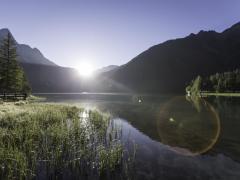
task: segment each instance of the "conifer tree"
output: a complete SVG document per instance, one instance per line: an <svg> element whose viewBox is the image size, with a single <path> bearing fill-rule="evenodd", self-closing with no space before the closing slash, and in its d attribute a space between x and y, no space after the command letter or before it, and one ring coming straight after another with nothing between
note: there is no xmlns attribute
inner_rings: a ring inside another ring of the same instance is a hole
<svg viewBox="0 0 240 180"><path fill-rule="evenodd" d="M2 92L13 93L18 92L22 92L25 87L26 90L27 82L24 73L22 69L19 65L17 61L16 43L15 42L10 33L8 33L6 38L3 41L1 46L0 47L0 89Z"/></svg>

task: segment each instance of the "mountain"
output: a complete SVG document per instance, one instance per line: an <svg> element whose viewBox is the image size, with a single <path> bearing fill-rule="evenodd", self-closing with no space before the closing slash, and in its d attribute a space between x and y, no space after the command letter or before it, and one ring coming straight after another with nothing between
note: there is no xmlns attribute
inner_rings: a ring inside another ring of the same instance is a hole
<svg viewBox="0 0 240 180"><path fill-rule="evenodd" d="M82 78L77 70L72 68L57 66L42 65L40 64L21 63L21 67L22 66L27 76L27 78L31 86L34 93L68 93L91 92L108 92L112 91L112 85L117 89L113 91L126 91L125 87L118 84L111 81L111 80L100 75L96 77L92 78Z"/></svg>
<svg viewBox="0 0 240 180"><path fill-rule="evenodd" d="M205 76L219 72L230 71L240 67L240 23L238 23L220 33L213 31L201 31L196 34L191 33L188 37L168 41L154 46L140 54L125 65L120 66L117 70L110 71L102 74L107 78L114 82L122 84L129 89L134 92L168 93L183 93L187 84L198 75Z"/></svg>
<svg viewBox="0 0 240 180"><path fill-rule="evenodd" d="M146 93L185 93L185 88L191 80L200 75L204 78L212 74L228 71L232 71L240 67L240 23L238 23L222 32L208 31L201 31L196 34L191 34L186 37L167 41L158 45L152 47L137 56L127 63L118 67L110 66L99 70L99 73L92 79L82 79L75 69L62 67L56 65L44 57L39 50L33 49L27 45L17 44L19 56L19 60L25 72L34 92L81 92L85 91L92 92L123 92ZM0 32L0 41L9 30L3 28Z"/></svg>
<svg viewBox="0 0 240 180"><path fill-rule="evenodd" d="M32 88L33 92L79 92L81 88L81 80L78 74L75 69L62 67L56 65L56 64L44 57L42 53L37 49L24 44L19 44L8 29L0 29L0 44L5 37L10 33L16 44L18 57L18 61L23 68L26 74L28 80Z"/></svg>
<svg viewBox="0 0 240 180"><path fill-rule="evenodd" d="M31 48L30 46L23 44L18 44L17 47L17 52L19 56L19 61L25 63L38 64L54 66L58 66L56 64L44 57L42 53L36 48Z"/></svg>
<svg viewBox="0 0 240 180"><path fill-rule="evenodd" d="M0 43L6 37L9 32L15 41L17 49L18 59L19 62L24 63L38 64L45 65L56 66L56 64L44 57L42 53L36 48L31 48L30 46L23 44L19 44L15 39L9 30L5 28L6 29L0 29Z"/></svg>
<svg viewBox="0 0 240 180"><path fill-rule="evenodd" d="M54 93L75 92L80 92L81 87L82 85L81 83L82 81L78 73L75 69L57 66L37 64L24 63L20 63L23 68L27 76L29 82L32 88L33 93L34 92L43 93Z"/></svg>
<svg viewBox="0 0 240 180"><path fill-rule="evenodd" d="M96 70L94 73L95 74L99 74L114 70L118 69L120 67L116 65L110 65L105 67L104 67Z"/></svg>

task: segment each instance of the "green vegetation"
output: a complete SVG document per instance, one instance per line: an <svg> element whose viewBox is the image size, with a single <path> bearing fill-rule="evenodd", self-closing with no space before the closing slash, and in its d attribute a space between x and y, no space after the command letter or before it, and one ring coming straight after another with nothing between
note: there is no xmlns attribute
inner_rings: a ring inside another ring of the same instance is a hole
<svg viewBox="0 0 240 180"><path fill-rule="evenodd" d="M218 96L233 97L240 97L240 93L217 93L205 92L201 92L201 95L204 96Z"/></svg>
<svg viewBox="0 0 240 180"><path fill-rule="evenodd" d="M39 102L44 101L47 99L45 97L41 97L33 95L29 95L26 100L28 100L26 101L30 103L35 102Z"/></svg>
<svg viewBox="0 0 240 180"><path fill-rule="evenodd" d="M199 76L193 81L192 81L190 85L186 87L186 91L190 91L191 93L195 95L199 93L201 89L202 80L201 76Z"/></svg>
<svg viewBox="0 0 240 180"><path fill-rule="evenodd" d="M202 78L199 76L194 80L191 82L189 86L187 86L186 91L190 91L193 95L194 94L201 92L201 94L206 95L215 95L232 96L240 93L238 93L240 90L240 71L238 68L237 70L229 72L219 73L217 73L208 77Z"/></svg>
<svg viewBox="0 0 240 180"><path fill-rule="evenodd" d="M56 179L65 177L92 178L97 178L110 179L115 177L118 173L124 178L132 160L127 152L123 150L123 145L120 141L121 134L119 128L111 122L109 117L96 111L87 111L80 108L63 105L32 103L27 103L25 100L25 103L3 103L0 106L0 179L28 179L37 178Z"/></svg>
<svg viewBox="0 0 240 180"><path fill-rule="evenodd" d="M3 92L8 93L18 93L20 92L29 94L31 90L30 86L29 86L25 76L24 72L20 66L19 65L16 59L17 57L15 40L12 37L10 33L8 33L7 37L4 39L2 44L0 47L0 92L3 93Z"/></svg>

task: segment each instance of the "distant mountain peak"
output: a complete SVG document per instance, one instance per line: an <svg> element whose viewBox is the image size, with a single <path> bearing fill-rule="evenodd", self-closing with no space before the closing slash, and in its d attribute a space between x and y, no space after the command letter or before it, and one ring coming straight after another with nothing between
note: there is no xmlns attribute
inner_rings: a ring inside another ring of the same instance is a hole
<svg viewBox="0 0 240 180"><path fill-rule="evenodd" d="M213 30L203 31L205 30L200 30L198 34L202 34L211 33L215 33L217 32Z"/></svg>
<svg viewBox="0 0 240 180"><path fill-rule="evenodd" d="M16 43L18 57L18 61L24 63L38 64L47 65L56 66L56 64L52 62L43 56L43 54L36 48L32 48L28 45L24 44L20 44L16 41L14 37L8 28L2 28L4 29L0 29L0 43L4 38L8 37L7 36L9 32L10 34Z"/></svg>
<svg viewBox="0 0 240 180"><path fill-rule="evenodd" d="M2 28L1 30L0 28L0 33L7 33L5 34L10 33L10 30L7 28Z"/></svg>
<svg viewBox="0 0 240 180"><path fill-rule="evenodd" d="M0 40L3 40L6 36L7 38L8 33L10 33L12 37L13 37L9 29L5 28L1 29L0 30Z"/></svg>

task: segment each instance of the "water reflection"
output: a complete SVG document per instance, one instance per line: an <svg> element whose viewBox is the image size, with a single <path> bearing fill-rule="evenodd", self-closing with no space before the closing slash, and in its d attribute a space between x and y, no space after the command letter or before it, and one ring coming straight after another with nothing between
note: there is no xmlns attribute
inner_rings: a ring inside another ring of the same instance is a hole
<svg viewBox="0 0 240 180"><path fill-rule="evenodd" d="M215 180L223 179L234 180L240 179L240 130L239 132L240 123L239 119L240 115L240 99L226 98L208 98L207 101L199 98L185 99L185 97L155 96L132 96L128 95L96 96L84 97L76 95L59 95L51 96L52 101L59 102L65 102L69 104L83 106L88 109L95 108L108 113L112 115L113 120L122 127L122 141L125 142L129 140L137 144L137 151L135 165L135 172L132 172L134 179L185 179L217 179ZM198 156L184 156L187 155L197 155Z"/></svg>
<svg viewBox="0 0 240 180"><path fill-rule="evenodd" d="M212 180L236 180L240 178L240 164L236 162L220 153L218 154L210 155L207 153L203 155L195 156L185 156L172 150L172 147L153 140L128 123L126 120L117 118L114 120L123 127L122 132L122 136L126 142L128 139L133 140L137 145L137 152L135 162L135 166L134 179L150 179L173 180L197 179Z"/></svg>
<svg viewBox="0 0 240 180"><path fill-rule="evenodd" d="M179 153L186 155L196 155L201 154L206 152L213 147L217 140L219 136L220 132L220 122L219 117L215 110L208 102L203 99L199 98L189 99L186 101L185 97L175 97L164 104L160 111L157 121L158 132L162 143L171 146L173 150Z"/></svg>

